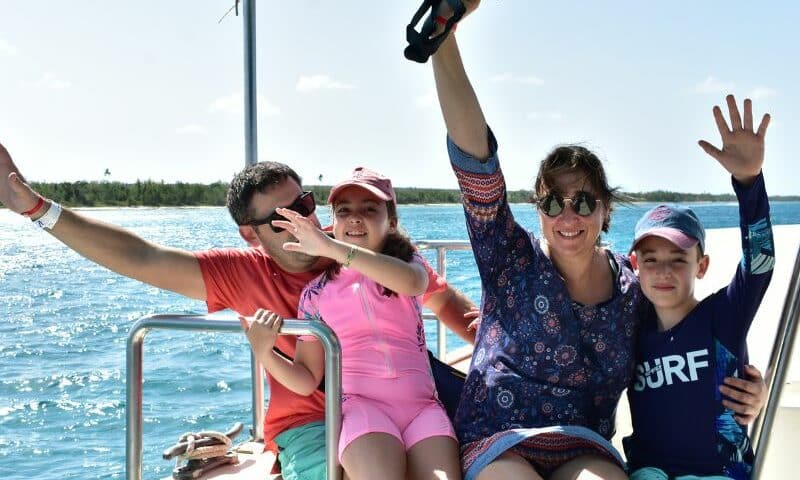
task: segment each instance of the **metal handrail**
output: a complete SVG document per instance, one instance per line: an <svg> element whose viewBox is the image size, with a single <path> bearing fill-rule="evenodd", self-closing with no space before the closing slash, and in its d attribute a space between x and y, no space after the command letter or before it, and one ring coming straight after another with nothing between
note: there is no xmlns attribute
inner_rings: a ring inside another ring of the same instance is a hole
<svg viewBox="0 0 800 480"><path fill-rule="evenodd" d="M767 399L766 407L753 428L751 439L756 452L752 478L756 480L760 478L764 465L769 446L770 435L779 406L780 398L787 376L798 327L798 318L800 314L800 248L798 248L794 267L776 336L765 376L765 380L767 387Z"/></svg>
<svg viewBox="0 0 800 480"><path fill-rule="evenodd" d="M414 243L419 250L436 250L437 256L437 271L440 276L446 278L446 252L449 250L471 250L471 243L466 240L421 240ZM447 347L446 344L446 336L447 328L443 322L438 321L437 326L437 357L442 360L446 360ZM425 318L436 317L432 315L426 315Z"/></svg>
<svg viewBox="0 0 800 480"><path fill-rule="evenodd" d="M144 339L151 329L233 332L241 333L241 325L235 317L211 318L207 316L175 315L150 315L136 322L128 335L126 357L126 478L130 480L140 480L142 476L142 367ZM327 478L338 480L341 476L338 459L338 444L341 416L341 348L337 337L329 327L321 322L286 319L281 329L280 335L313 335L320 339L325 352L325 424L327 471ZM253 405L254 437L263 439L263 381L262 368L255 358L251 356L253 388Z"/></svg>

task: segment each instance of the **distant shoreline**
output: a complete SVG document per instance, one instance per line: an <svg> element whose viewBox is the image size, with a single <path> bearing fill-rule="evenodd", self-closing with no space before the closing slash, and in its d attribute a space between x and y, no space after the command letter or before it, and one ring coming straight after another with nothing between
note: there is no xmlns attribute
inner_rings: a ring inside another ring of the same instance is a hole
<svg viewBox="0 0 800 480"><path fill-rule="evenodd" d="M65 182L55 183L33 182L32 187L46 197L54 199L67 206L74 207L180 207L225 206L225 195L229 184L222 182L207 184L153 182L148 180L132 183L110 182ZM736 202L736 196L731 194L688 193L658 190L650 192L623 192L622 196L628 203L653 202L680 203L690 203ZM453 189L419 188L400 187L395 189L399 205L410 205L460 204L460 191ZM313 192L319 204L325 204L331 186L313 185L303 187ZM528 203L530 199L530 192L525 190L508 191L508 199L510 203ZM769 201L800 201L800 195L783 196L771 196Z"/></svg>

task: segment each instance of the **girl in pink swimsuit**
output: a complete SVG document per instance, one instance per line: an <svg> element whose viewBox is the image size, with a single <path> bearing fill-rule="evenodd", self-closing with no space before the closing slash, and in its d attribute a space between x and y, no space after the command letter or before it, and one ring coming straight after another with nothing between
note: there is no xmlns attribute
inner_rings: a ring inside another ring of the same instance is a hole
<svg viewBox="0 0 800 480"><path fill-rule="evenodd" d="M395 194L389 179L365 168L356 168L351 177L332 188L328 201L333 205L333 239L325 234L311 221L291 210L276 209L286 220L273 221L274 226L288 229L298 241L282 246L285 250L334 259L336 263L307 286L301 295L298 318L323 321L337 333L342 349L342 430L339 445L339 458L350 479L461 478L457 443L451 423L437 398L428 360L421 313L421 295L426 291L428 280L425 261L415 250L409 239L399 231ZM323 348L313 337L300 337L294 361L270 362L269 370L278 381L297 393L308 394L316 390L324 373ZM259 341L273 341L281 323L280 316L260 310L253 325L273 333ZM262 343L260 351L272 347Z"/></svg>

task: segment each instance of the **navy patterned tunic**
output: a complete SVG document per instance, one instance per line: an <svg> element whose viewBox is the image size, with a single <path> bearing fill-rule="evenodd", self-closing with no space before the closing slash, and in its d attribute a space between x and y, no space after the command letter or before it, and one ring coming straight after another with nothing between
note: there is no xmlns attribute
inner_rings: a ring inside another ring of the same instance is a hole
<svg viewBox="0 0 800 480"><path fill-rule="evenodd" d="M455 420L455 427L464 452L471 443L497 437L497 433L534 427L573 426L587 427L607 440L615 434L614 414L620 396L631 380L634 362L633 351L641 290L626 256L609 253L609 272L615 274L614 295L606 302L591 306L581 305L571 299L565 283L535 237L516 222L507 202L505 182L496 156L497 144L490 131L491 156L485 163L472 158L448 139L448 152L462 192L468 231L482 282L483 295L481 310L482 318L470 367Z"/></svg>

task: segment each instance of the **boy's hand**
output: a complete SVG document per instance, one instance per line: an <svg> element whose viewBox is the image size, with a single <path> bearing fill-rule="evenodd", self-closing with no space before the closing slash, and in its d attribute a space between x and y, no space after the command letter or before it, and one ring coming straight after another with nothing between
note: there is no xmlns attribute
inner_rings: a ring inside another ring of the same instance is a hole
<svg viewBox="0 0 800 480"><path fill-rule="evenodd" d="M744 119L742 120L734 96L729 94L726 98L730 117L731 127L730 129L719 107L714 105L713 114L723 142L722 150L715 147L708 142L703 140L699 141L700 147L707 153L714 158L742 185L749 186L760 172L764 159L764 142L766 133L770 120L770 115L765 113L756 132L753 128L753 122L752 103L750 99L744 99Z"/></svg>
<svg viewBox="0 0 800 480"><path fill-rule="evenodd" d="M723 405L735 412L735 420L742 425L747 425L753 422L760 412L766 402L767 392L766 385L760 371L751 365L745 365L744 375L747 379L742 379L734 377L725 377L724 384L719 387L720 392L730 399L722 399Z"/></svg>
<svg viewBox="0 0 800 480"><path fill-rule="evenodd" d="M239 320L253 351L258 359L263 353L267 353L272 350L278 337L283 320L280 316L275 313L260 308L252 317L245 317L239 316Z"/></svg>

